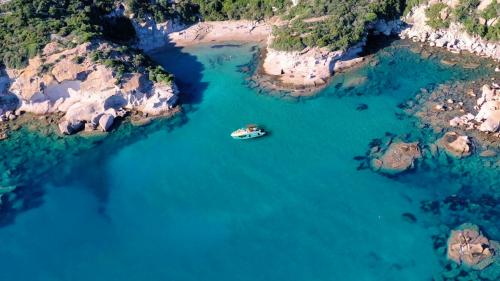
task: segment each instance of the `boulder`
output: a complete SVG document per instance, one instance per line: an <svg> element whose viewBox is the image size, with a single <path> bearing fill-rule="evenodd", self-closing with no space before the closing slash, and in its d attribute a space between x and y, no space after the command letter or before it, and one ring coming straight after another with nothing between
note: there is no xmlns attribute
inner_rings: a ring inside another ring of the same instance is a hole
<svg viewBox="0 0 500 281"><path fill-rule="evenodd" d="M476 270L482 270L487 267L498 259L498 254L500 250L499 243L489 239L484 236L476 225L468 223L460 225L456 230L452 230L449 238L447 242L447 257L458 264L462 264L470 267Z"/></svg>
<svg viewBox="0 0 500 281"><path fill-rule="evenodd" d="M108 132L111 128L113 124L114 120L114 116L106 113L107 114L103 114L99 119L99 126L104 132Z"/></svg>
<svg viewBox="0 0 500 281"><path fill-rule="evenodd" d="M414 167L415 163L415 160L421 158L421 152L419 146L417 142L412 143L398 142L394 142L396 143L391 143L382 156L377 158L372 159L371 164L372 168L383 173L390 174L397 174L408 170Z"/></svg>
<svg viewBox="0 0 500 281"><path fill-rule="evenodd" d="M78 132L84 128L84 122L78 120L76 121L71 121L65 120L60 123L59 124L58 126L61 133L66 135L70 135L74 134Z"/></svg>
<svg viewBox="0 0 500 281"><path fill-rule="evenodd" d="M472 152L469 138L466 136L461 136L454 132L447 132L442 138L438 140L438 146L443 149L449 155L456 158L461 158L469 156Z"/></svg>
<svg viewBox="0 0 500 281"><path fill-rule="evenodd" d="M485 132L496 132L499 130L500 126L500 110L495 110L489 114L487 119L479 126L479 130Z"/></svg>

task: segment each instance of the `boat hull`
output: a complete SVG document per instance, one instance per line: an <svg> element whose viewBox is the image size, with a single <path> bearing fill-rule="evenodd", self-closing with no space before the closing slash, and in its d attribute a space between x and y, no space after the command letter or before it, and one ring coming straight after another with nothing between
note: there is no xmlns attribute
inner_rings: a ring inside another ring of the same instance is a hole
<svg viewBox="0 0 500 281"><path fill-rule="evenodd" d="M256 138L264 136L266 133L262 131L258 131L254 132L251 132L243 135L231 134L231 137L234 139L240 139L240 140Z"/></svg>

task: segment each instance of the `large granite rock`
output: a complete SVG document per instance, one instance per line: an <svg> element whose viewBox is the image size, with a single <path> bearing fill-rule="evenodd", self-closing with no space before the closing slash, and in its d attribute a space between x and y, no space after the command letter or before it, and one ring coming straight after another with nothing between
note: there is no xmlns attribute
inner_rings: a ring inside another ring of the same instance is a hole
<svg viewBox="0 0 500 281"><path fill-rule="evenodd" d="M490 240L481 233L478 226L467 223L460 225L457 229L452 231L447 242L447 258L459 264L463 264L477 270L482 270L484 269L496 261L498 261L498 257L500 249L500 244L496 241Z"/></svg>
<svg viewBox="0 0 500 281"><path fill-rule="evenodd" d="M163 47L167 45L168 41L168 35L176 31L182 30L185 26L176 22L177 21L171 20L162 23L158 23L152 18L148 18L144 21L132 20L132 23L136 33L138 40L137 47L145 51L149 51Z"/></svg>
<svg viewBox="0 0 500 281"><path fill-rule="evenodd" d="M489 85L484 85L482 88L482 93L481 97L477 100L477 104L479 108L479 111L475 117L476 121L481 123L478 130L485 132L497 132L500 127L500 89L498 89L498 86L493 87Z"/></svg>
<svg viewBox="0 0 500 281"><path fill-rule="evenodd" d="M51 42L42 55L30 60L28 67L18 72L8 90L19 100L17 110L43 115L59 112L64 113L59 129L64 134L72 134L78 132L81 128L81 124L85 124L86 130L98 128L108 132L117 116L115 112L136 110L155 116L169 113L176 104L178 97L178 90L174 84L155 83L149 80L147 72L127 73L123 76L117 77L115 70L99 62L94 62L89 59L91 52L98 51L111 54L113 60L127 61L131 58L124 54L111 52L115 46L107 43L95 42L80 45L72 49L64 49ZM48 65L52 65L52 68L43 70Z"/></svg>
<svg viewBox="0 0 500 281"><path fill-rule="evenodd" d="M410 26L406 29L402 30L399 37L411 39L415 41L426 42L431 46L445 48L451 52L458 53L462 51L466 51L484 57L489 57L499 61L500 59L500 45L496 42L489 42L477 36L467 33L463 25L452 19L448 28L443 28L435 30L427 24L426 10L429 6L438 2L444 2L451 7L456 6L456 0L439 1L421 1L422 3L411 11L404 19ZM440 16L449 18L449 7ZM482 23L489 25L493 24L499 19L495 18L487 22ZM480 15L481 11L475 11Z"/></svg>
<svg viewBox="0 0 500 281"><path fill-rule="evenodd" d="M377 171L388 174L395 174L403 172L413 168L417 159L421 158L421 152L419 146L417 142L411 143L399 142L395 142L390 144L390 145L382 155L383 156L372 159L371 164L372 168Z"/></svg>
<svg viewBox="0 0 500 281"><path fill-rule="evenodd" d="M61 133L65 135L71 135L76 133L80 131L84 128L84 122L79 120L73 121L63 120L58 126Z"/></svg>
<svg viewBox="0 0 500 281"><path fill-rule="evenodd" d="M471 155L472 150L469 138L466 136L461 136L454 132L447 132L442 138L438 140L438 146L441 148L449 155L456 158L462 158Z"/></svg>
<svg viewBox="0 0 500 281"><path fill-rule="evenodd" d="M99 119L99 125L101 129L105 132L108 132L111 128L113 124L114 120L115 117L111 114L105 113Z"/></svg>

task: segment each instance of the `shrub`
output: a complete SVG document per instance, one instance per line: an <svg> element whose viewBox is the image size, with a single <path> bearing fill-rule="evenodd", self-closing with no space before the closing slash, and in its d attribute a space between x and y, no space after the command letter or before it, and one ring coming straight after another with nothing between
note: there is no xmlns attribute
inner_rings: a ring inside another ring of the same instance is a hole
<svg viewBox="0 0 500 281"><path fill-rule="evenodd" d="M425 12L427 19L426 23L434 29L445 28L449 27L449 18L448 18L444 20L441 18L441 14L444 9L449 9L449 8L446 4L442 3L435 3L427 8Z"/></svg>
<svg viewBox="0 0 500 281"><path fill-rule="evenodd" d="M166 85L171 85L174 79L173 75L167 72L161 66L157 66L155 67L151 67L148 69L149 73L149 79L154 82L158 83L162 83Z"/></svg>

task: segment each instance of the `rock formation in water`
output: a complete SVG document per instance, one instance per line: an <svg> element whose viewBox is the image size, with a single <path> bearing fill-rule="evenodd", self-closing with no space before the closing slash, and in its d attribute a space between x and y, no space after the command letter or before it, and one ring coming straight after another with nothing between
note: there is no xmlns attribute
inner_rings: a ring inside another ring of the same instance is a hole
<svg viewBox="0 0 500 281"><path fill-rule="evenodd" d="M350 68L362 62L365 58L361 56L367 41L366 37L346 50L342 50L332 51L327 48L318 48L320 47L307 48L301 51L279 51L272 48L271 43L274 37L270 36L268 42L262 67L264 72L275 77L284 85L311 87L323 86L334 73ZM379 34L383 34L387 36L398 34L403 27L401 21L391 21L379 20L369 25L368 30Z"/></svg>
<svg viewBox="0 0 500 281"><path fill-rule="evenodd" d="M169 114L176 104L178 97L178 91L174 83L154 82L150 80L145 69L140 67L135 71L127 72L123 66L132 59L131 55L118 52L111 44L99 42L81 44L73 48L65 48L58 42L52 42L45 47L43 54L31 59L27 67L19 71L9 70L11 82L10 88L3 96L14 95L19 102L11 108L3 108L1 114L4 118L8 118L9 114L27 112L39 115L51 114L60 112L64 114L60 121L59 128L62 134L72 134L83 129L91 131L96 130L108 131L112 127L114 119L122 117L128 112L134 110L153 116ZM94 59L103 54L108 57L100 59Z"/></svg>
<svg viewBox="0 0 500 281"><path fill-rule="evenodd" d="M449 122L451 127L460 127L478 130L482 132L491 133L495 133L499 131L500 127L500 87L496 84L487 85L487 84L482 87L481 96L477 99L475 108L477 111L476 115L470 112L453 118Z"/></svg>
<svg viewBox="0 0 500 281"><path fill-rule="evenodd" d="M447 258L457 263L465 265L477 270L482 270L494 263L500 262L499 259L500 244L496 241L490 240L481 233L478 226L467 223L460 225L457 229L452 231L447 242Z"/></svg>
<svg viewBox="0 0 500 281"><path fill-rule="evenodd" d="M348 68L364 60L357 55L362 52L364 43L362 43L351 48L347 51L330 51L324 48L306 48L305 50L296 52L278 51L267 46L266 54L263 63L263 71L268 74L276 77L282 84L286 85L310 87L321 86L325 85L334 72Z"/></svg>
<svg viewBox="0 0 500 281"><path fill-rule="evenodd" d="M468 137L459 135L454 132L447 132L442 138L438 140L438 146L441 148L449 155L456 158L461 158L469 156L472 152L471 143Z"/></svg>
<svg viewBox="0 0 500 281"><path fill-rule="evenodd" d="M396 174L412 169L415 165L415 161L421 158L422 156L418 142L409 143L401 142L393 142L388 146L386 150L381 152L375 149L375 153L372 153L371 167L375 170L383 173L390 174Z"/></svg>

